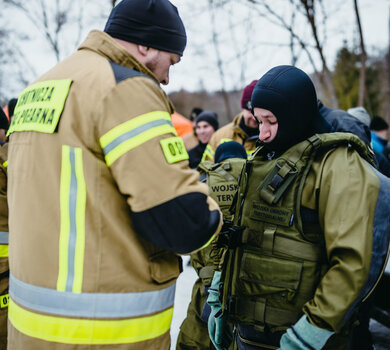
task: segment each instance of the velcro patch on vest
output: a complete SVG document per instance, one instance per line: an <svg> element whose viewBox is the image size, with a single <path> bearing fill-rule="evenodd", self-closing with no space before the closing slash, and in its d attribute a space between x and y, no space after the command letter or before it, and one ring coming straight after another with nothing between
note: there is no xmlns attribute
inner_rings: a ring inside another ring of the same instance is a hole
<svg viewBox="0 0 390 350"><path fill-rule="evenodd" d="M262 202L254 201L251 209L250 218L256 220L274 224L288 227L292 225L294 216L293 211L282 208L279 208L267 205Z"/></svg>
<svg viewBox="0 0 390 350"><path fill-rule="evenodd" d="M72 80L68 79L62 80L52 80L40 82L26 88L18 97L18 101L15 108L14 114L7 136L14 132L23 131L33 131L45 133L54 133L63 110L65 102L67 98Z"/></svg>
<svg viewBox="0 0 390 350"><path fill-rule="evenodd" d="M189 158L188 154L185 147L184 143L181 137L173 137L169 138L163 139L160 142L164 155L168 163L170 164L185 160Z"/></svg>

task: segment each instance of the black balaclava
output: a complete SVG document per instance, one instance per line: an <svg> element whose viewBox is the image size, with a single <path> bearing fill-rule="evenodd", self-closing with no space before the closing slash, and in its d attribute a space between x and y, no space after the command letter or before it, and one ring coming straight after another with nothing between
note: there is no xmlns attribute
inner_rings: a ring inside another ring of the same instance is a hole
<svg viewBox="0 0 390 350"><path fill-rule="evenodd" d="M122 0L111 12L106 24L104 31L112 37L130 42L164 51L175 53L182 56L186 45L186 34L185 29L176 7L167 0Z"/></svg>
<svg viewBox="0 0 390 350"><path fill-rule="evenodd" d="M278 153L283 152L292 146L302 141L316 133L331 132L331 127L319 114L317 104L317 98L315 89L311 80L307 74L301 70L293 66L284 65L275 67L270 70L258 80L253 92L251 100L252 108L262 108L271 111L276 117L278 121L278 130L274 139L270 142L264 143L267 149Z"/></svg>

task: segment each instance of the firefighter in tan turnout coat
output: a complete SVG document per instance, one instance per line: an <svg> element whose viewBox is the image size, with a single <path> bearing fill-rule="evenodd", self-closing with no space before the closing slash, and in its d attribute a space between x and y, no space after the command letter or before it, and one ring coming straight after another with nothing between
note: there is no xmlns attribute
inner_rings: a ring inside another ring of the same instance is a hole
<svg viewBox="0 0 390 350"><path fill-rule="evenodd" d="M181 270L181 260L178 254L189 253L207 245L220 229L221 215L216 204L208 195L207 186L198 182L198 174L188 168L188 157L181 139L177 136L170 119L173 107L158 83L168 84L170 66L178 62L186 44L185 31L177 10L169 1L123 0L112 11L104 32L92 31L77 52L53 68L20 94L13 121L9 130L9 197L11 242L10 247L11 264L8 349L170 349L169 331L172 315L176 280Z"/></svg>

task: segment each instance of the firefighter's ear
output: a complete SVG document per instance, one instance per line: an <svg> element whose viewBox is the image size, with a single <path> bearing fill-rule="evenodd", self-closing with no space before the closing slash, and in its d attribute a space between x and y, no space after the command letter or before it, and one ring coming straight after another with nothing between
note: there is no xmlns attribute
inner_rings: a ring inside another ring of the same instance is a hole
<svg viewBox="0 0 390 350"><path fill-rule="evenodd" d="M142 45L137 45L138 52L143 56L146 56L148 54L149 48L149 47Z"/></svg>

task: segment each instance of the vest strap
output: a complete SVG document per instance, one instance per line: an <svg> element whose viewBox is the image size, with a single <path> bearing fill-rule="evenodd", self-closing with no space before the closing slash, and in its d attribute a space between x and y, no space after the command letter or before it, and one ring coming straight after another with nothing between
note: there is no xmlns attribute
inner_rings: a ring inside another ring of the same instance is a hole
<svg viewBox="0 0 390 350"><path fill-rule="evenodd" d="M275 326L284 325L288 326L295 323L299 319L300 315L296 311L291 311L269 306L267 306L265 302L260 300L254 301L249 300L242 298L237 298L235 302L234 309L234 313L244 315L254 320L263 324L267 324Z"/></svg>
<svg viewBox="0 0 390 350"><path fill-rule="evenodd" d="M199 272L199 276L202 280L205 279L212 278L214 273L214 266L210 266L212 265L208 266L205 266L201 268Z"/></svg>
<svg viewBox="0 0 390 350"><path fill-rule="evenodd" d="M275 235L273 242L273 246L272 253L280 253L289 255L294 257L301 258L305 260L313 261L314 262L321 261L322 255L320 246L310 243L300 242L283 237ZM266 248L263 246L264 250Z"/></svg>
<svg viewBox="0 0 390 350"><path fill-rule="evenodd" d="M276 229L277 228L276 225L271 225L266 227L264 232L263 235L262 244L262 248L267 249L265 250L273 251L274 249L274 241Z"/></svg>

